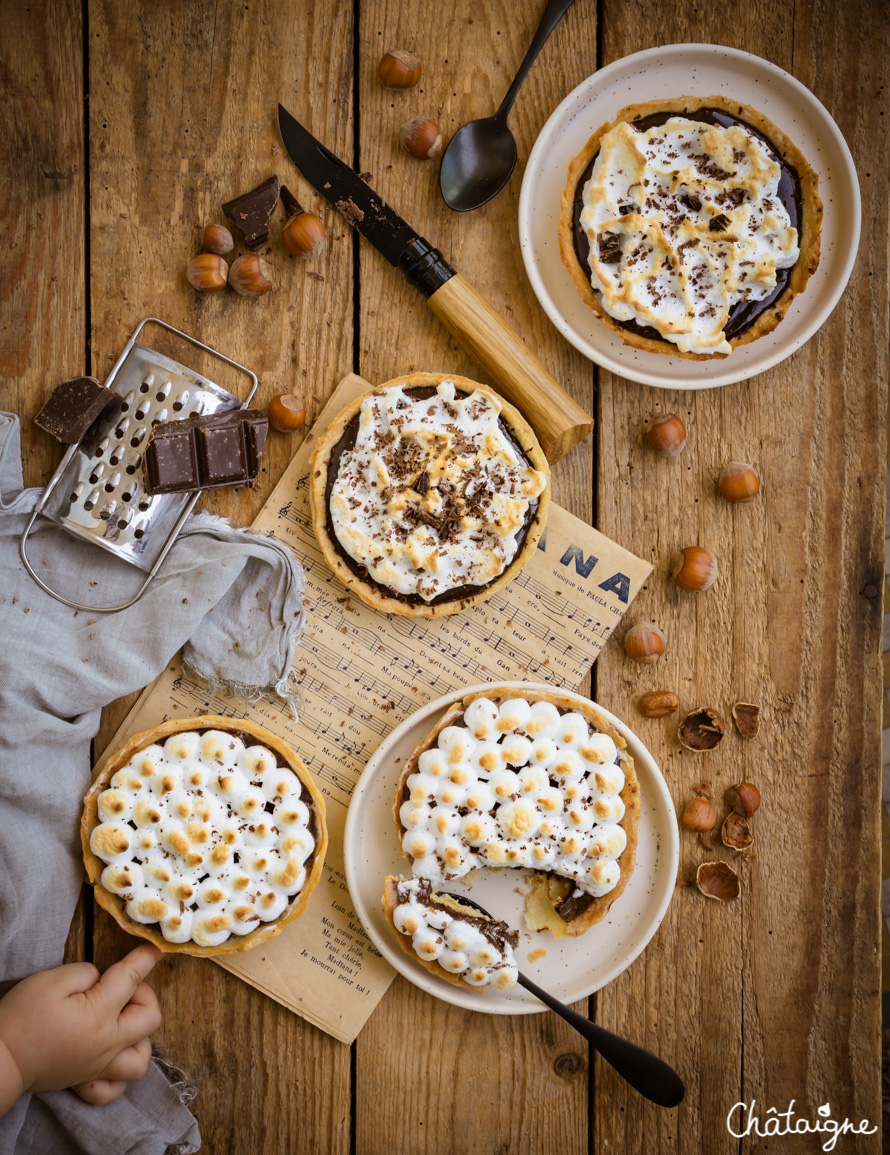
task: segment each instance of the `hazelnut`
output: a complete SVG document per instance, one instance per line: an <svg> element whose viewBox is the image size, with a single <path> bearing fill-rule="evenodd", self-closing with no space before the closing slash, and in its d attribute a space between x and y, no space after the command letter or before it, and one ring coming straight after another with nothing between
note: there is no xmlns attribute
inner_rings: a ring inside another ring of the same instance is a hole
<svg viewBox="0 0 890 1155"><path fill-rule="evenodd" d="M749 818L759 809L761 802L760 790L752 783L746 782L731 786L725 793L726 801L732 810Z"/></svg>
<svg viewBox="0 0 890 1155"><path fill-rule="evenodd" d="M305 425L306 415L305 406L296 396L283 394L273 397L268 406L267 413L270 424L277 430L281 432L290 432L301 429Z"/></svg>
<svg viewBox="0 0 890 1155"><path fill-rule="evenodd" d="M735 703L732 708L732 715L739 733L742 737L750 739L756 737L760 726L760 706L750 703Z"/></svg>
<svg viewBox="0 0 890 1155"><path fill-rule="evenodd" d="M282 241L284 246L291 255L299 258L310 259L317 257L325 246L326 232L322 221L313 213L304 211L289 219L282 232Z"/></svg>
<svg viewBox="0 0 890 1155"><path fill-rule="evenodd" d="M689 800L684 808L681 820L683 826L690 831L702 833L706 833L714 829L716 822L716 810L710 801L702 797L694 797Z"/></svg>
<svg viewBox="0 0 890 1155"><path fill-rule="evenodd" d="M716 559L710 551L701 546L689 546L681 551L682 557L678 562L674 574L674 581L678 587L688 592L701 592L711 587L718 575L718 567Z"/></svg>
<svg viewBox="0 0 890 1155"><path fill-rule="evenodd" d="M678 709L678 697L675 693L668 691L652 691L641 696L638 701L638 707L642 715L649 718L658 718L666 716Z"/></svg>
<svg viewBox="0 0 890 1155"><path fill-rule="evenodd" d="M754 841L754 837L749 827L747 819L744 815L732 810L725 818L721 832L722 841L726 846L736 850L743 850L749 847Z"/></svg>
<svg viewBox="0 0 890 1155"><path fill-rule="evenodd" d="M678 738L682 745L693 752L704 752L714 749L723 739L725 732L725 721L713 710L706 707L699 707L684 717L678 726Z"/></svg>
<svg viewBox="0 0 890 1155"><path fill-rule="evenodd" d="M676 414L671 413L667 415L656 418L645 432L644 437L645 441L656 453L668 457L677 457L685 449L687 438L687 432L684 423Z"/></svg>
<svg viewBox="0 0 890 1155"><path fill-rule="evenodd" d="M405 153L417 159L430 159L438 156L442 149L442 134L436 122L428 118L422 117L416 117L401 126L399 134L400 146Z"/></svg>
<svg viewBox="0 0 890 1155"><path fill-rule="evenodd" d="M392 49L383 56L378 65L378 76L381 83L384 87L396 90L414 87L420 79L422 71L421 61L411 53L404 49Z"/></svg>
<svg viewBox="0 0 890 1155"><path fill-rule="evenodd" d="M323 223L314 213L306 212L286 186L282 186L280 196L288 218L281 235L284 246L292 256L303 259L309 259L317 257L325 245L326 233Z"/></svg>
<svg viewBox="0 0 890 1155"><path fill-rule="evenodd" d="M735 870L725 862L720 861L704 862L698 868L696 875L696 882L699 890L707 897L721 901L732 901L738 898L740 894L740 882L739 877Z"/></svg>
<svg viewBox="0 0 890 1155"><path fill-rule="evenodd" d="M665 651L666 647L665 636L655 624L642 622L632 627L625 636L624 643L625 649L629 658L642 663L651 664L658 660Z"/></svg>
<svg viewBox="0 0 890 1155"><path fill-rule="evenodd" d="M234 242L231 232L225 226L218 224L210 224L204 228L202 236L202 247L205 253L223 255L231 252L234 246Z"/></svg>
<svg viewBox="0 0 890 1155"><path fill-rule="evenodd" d="M722 470L718 483L719 492L728 501L732 503L748 503L756 497L760 489L760 482L757 474L751 465L738 462L731 462Z"/></svg>
<svg viewBox="0 0 890 1155"><path fill-rule="evenodd" d="M237 258L233 263L229 271L229 284L241 295L248 297L258 297L268 292L272 287L272 269L267 261L255 254L246 254Z"/></svg>
<svg viewBox="0 0 890 1155"><path fill-rule="evenodd" d="M186 275L190 285L203 292L222 290L225 286L229 267L220 255L212 253L202 253L193 258L189 264Z"/></svg>

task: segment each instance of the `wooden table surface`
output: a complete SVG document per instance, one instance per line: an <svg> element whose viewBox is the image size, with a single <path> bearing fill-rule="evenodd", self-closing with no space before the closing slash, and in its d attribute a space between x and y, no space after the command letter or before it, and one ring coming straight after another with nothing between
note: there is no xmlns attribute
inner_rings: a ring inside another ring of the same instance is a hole
<svg viewBox="0 0 890 1155"><path fill-rule="evenodd" d="M687 1100L675 1111L655 1109L630 1090L553 1014L497 1019L442 1004L398 977L352 1048L335 1041L209 962L181 957L161 963L151 977L165 1013L158 1041L202 1086L194 1106L208 1152L450 1153L723 1152L754 1149L727 1134L726 1113L739 1100L815 1119L816 1106L829 1101L834 1119L879 1120L879 734L887 352L887 11L881 0L774 4L577 0L535 65L511 115L520 158L506 191L478 213L453 215L438 198L437 165L410 160L396 149L398 125L418 113L437 117L446 135L497 106L538 24L542 0L426 4L420 0L173 2L142 0L3 0L0 4L0 402L21 415L26 484L43 485L61 449L29 421L54 383L82 371L103 377L140 317L155 313L251 366L260 376L259 404L285 390L301 394L311 420L342 374L354 370L377 383L414 368L480 375L403 279L310 190L282 152L274 114L279 98L337 153L371 174L374 186L473 281L596 421L596 432L554 468L554 497L656 567L621 628L647 618L664 628L670 649L654 669L628 663L618 636L594 668L593 696L634 725L658 757L678 807L704 777L723 787L751 777L763 790L754 854L740 865L744 892L736 904L709 903L688 883L705 852L684 833L678 889L664 923L640 959L581 1010L668 1059L687 1080ZM516 218L522 171L534 140L556 104L596 68L639 49L683 40L723 43L770 58L812 89L837 121L856 159L863 197L863 237L847 293L820 332L788 361L746 383L700 393L660 392L600 371L561 339L533 297L521 263ZM274 251L275 290L258 301L192 292L183 274L206 222L221 220L220 204L275 171L325 220L330 238L321 259L307 266ZM672 720L643 721L633 701L647 688L676 689L683 708L751 699L763 705L763 731L755 742L728 741L705 761L681 751ZM251 492L218 492L204 504L246 525L265 500L301 435L272 436L262 483ZM679 595L668 579L677 549L702 540L720 557L720 582L701 598ZM71 935L70 952L106 965L130 943L86 898ZM678 410L690 429L689 448L678 463L657 459L636 442L646 417ZM714 475L728 459L753 460L764 482L755 504L732 509L713 496ZM378 85L375 66L385 49L411 47L426 69L418 89L395 95ZM877 1136L839 1141L838 1150L878 1151ZM813 1152L817 1140L798 1136L768 1149ZM108 738L130 704L109 707L100 742Z"/></svg>

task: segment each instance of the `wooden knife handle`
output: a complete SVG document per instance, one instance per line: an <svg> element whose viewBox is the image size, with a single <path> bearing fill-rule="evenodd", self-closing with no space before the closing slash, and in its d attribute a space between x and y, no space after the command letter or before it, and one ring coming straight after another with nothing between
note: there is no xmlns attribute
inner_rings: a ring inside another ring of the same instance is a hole
<svg viewBox="0 0 890 1155"><path fill-rule="evenodd" d="M535 357L509 325L462 275L454 274L428 298L428 305L465 350L484 368L509 401L520 410L532 426L549 462L557 461L593 429L593 420L562 388Z"/></svg>

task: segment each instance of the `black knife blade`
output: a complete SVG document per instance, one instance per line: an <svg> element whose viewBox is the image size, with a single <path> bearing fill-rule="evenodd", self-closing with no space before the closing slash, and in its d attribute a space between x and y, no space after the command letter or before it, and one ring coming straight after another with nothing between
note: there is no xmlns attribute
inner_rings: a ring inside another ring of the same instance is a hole
<svg viewBox="0 0 890 1155"><path fill-rule="evenodd" d="M555 461L592 429L592 420L545 369L499 313L445 259L441 253L409 226L360 176L311 135L281 104L277 107L280 133L288 154L303 176L392 264L400 268L410 282L424 294L430 308L464 348L487 372L531 423L550 462Z"/></svg>
<svg viewBox="0 0 890 1155"><path fill-rule="evenodd" d="M442 256L412 228L356 173L308 132L280 103L278 109L279 129L289 156L305 178L346 218L348 222L394 265L401 265L416 284L418 277L412 275L412 265L420 261L421 266L431 264L439 267L440 275L432 278L433 282L427 286L417 284L429 295L455 273ZM429 272L422 267L418 272Z"/></svg>

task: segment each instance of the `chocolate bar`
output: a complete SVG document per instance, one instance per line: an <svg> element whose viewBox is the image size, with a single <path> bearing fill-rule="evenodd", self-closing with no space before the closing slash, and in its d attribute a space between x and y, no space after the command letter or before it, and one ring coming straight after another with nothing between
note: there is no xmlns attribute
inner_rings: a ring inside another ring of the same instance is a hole
<svg viewBox="0 0 890 1155"><path fill-rule="evenodd" d="M251 484L258 474L268 428L268 420L262 411L247 409L163 423L155 427L147 444L143 461L146 494L186 493L208 488Z"/></svg>
<svg viewBox="0 0 890 1155"><path fill-rule="evenodd" d="M114 397L113 391L92 377L78 377L64 382L56 386L38 414L34 418L35 423L63 444L74 444L79 442L97 417Z"/></svg>
<svg viewBox="0 0 890 1155"><path fill-rule="evenodd" d="M270 218L279 198L280 185L278 175L273 175L255 188L223 205L223 211L227 218L243 233L247 247L252 251L259 251L268 239Z"/></svg>

